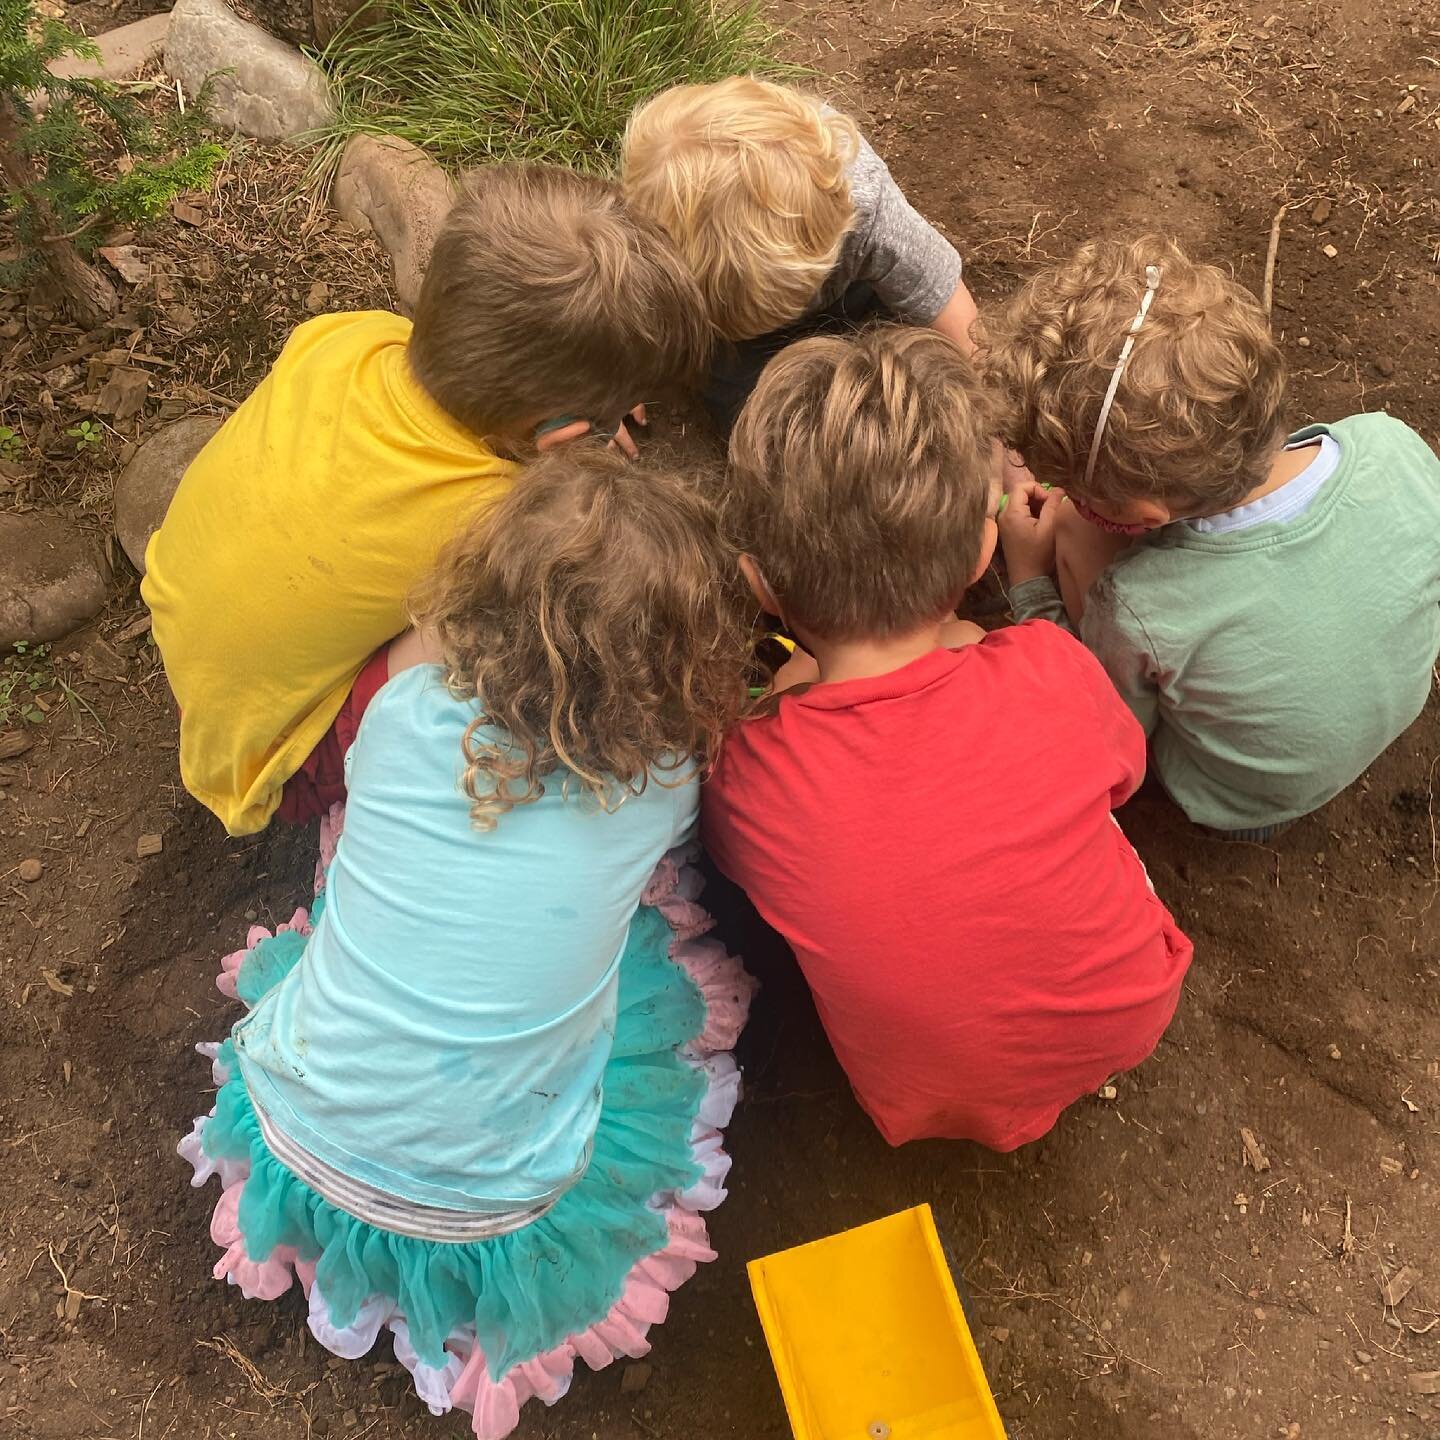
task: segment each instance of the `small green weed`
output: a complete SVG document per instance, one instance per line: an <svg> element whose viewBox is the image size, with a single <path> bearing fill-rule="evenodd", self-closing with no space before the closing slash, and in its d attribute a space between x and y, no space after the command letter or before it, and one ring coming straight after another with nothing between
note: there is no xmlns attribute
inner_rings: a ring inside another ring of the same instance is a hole
<svg viewBox="0 0 1440 1440"><path fill-rule="evenodd" d="M66 435L74 439L77 453L83 454L98 451L104 440L104 434L102 426L87 420L66 429Z"/></svg>
<svg viewBox="0 0 1440 1440"><path fill-rule="evenodd" d="M24 437L12 427L0 425L0 461L10 462L18 459L24 450Z"/></svg>
<svg viewBox="0 0 1440 1440"><path fill-rule="evenodd" d="M411 141L453 166L500 160L548 161L600 173L612 166L628 116L635 105L674 84L712 81L737 73L795 73L776 58L777 32L764 20L759 0L447 0L391 0L378 20L341 30L323 55L338 101L338 120L326 134L328 159L335 159L338 145L355 133L392 133Z"/></svg>
<svg viewBox="0 0 1440 1440"><path fill-rule="evenodd" d="M56 680L49 662L49 647L43 644L32 646L22 641L15 644L12 652L0 665L0 726L20 717L31 723L41 723L46 713L35 701L39 694L55 687Z"/></svg>
<svg viewBox="0 0 1440 1440"><path fill-rule="evenodd" d="M63 695L78 729L81 710L89 715L103 735L107 729L92 705L79 694L54 667L49 645L21 642L16 643L0 665L0 727L22 720L32 724L45 722L48 713L39 700L46 691L58 690Z"/></svg>

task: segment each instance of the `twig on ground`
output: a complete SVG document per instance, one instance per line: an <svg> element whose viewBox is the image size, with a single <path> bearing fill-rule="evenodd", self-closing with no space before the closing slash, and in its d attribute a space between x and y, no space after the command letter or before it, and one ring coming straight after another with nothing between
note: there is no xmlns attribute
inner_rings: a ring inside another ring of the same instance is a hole
<svg viewBox="0 0 1440 1440"><path fill-rule="evenodd" d="M1274 217L1270 229L1263 284L1263 304L1267 316L1272 313L1274 293L1274 278L1280 240L1282 223L1289 206L1287 202L1281 204Z"/></svg>

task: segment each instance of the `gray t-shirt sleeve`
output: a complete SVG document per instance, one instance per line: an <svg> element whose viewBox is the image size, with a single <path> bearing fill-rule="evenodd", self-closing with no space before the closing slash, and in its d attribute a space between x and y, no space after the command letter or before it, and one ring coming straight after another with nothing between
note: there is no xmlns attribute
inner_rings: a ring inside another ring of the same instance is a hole
<svg viewBox="0 0 1440 1440"><path fill-rule="evenodd" d="M849 175L856 214L853 230L847 235L839 266L849 269L842 288L858 281L869 282L879 299L900 321L920 325L931 324L954 294L961 281L962 261L954 246L914 209L891 175L887 165L863 138Z"/></svg>
<svg viewBox="0 0 1440 1440"><path fill-rule="evenodd" d="M1047 620L1070 633L1075 633L1054 580L1048 576L1040 576L1009 588L1008 597L1016 623L1037 619Z"/></svg>

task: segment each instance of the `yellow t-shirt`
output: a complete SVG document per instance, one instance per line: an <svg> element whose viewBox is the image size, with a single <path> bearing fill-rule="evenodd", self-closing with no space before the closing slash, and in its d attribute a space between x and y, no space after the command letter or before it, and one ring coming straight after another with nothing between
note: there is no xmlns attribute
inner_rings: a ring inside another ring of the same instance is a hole
<svg viewBox="0 0 1440 1440"><path fill-rule="evenodd" d="M388 312L323 315L297 328L268 376L203 449L185 473L161 527L149 542L142 593L181 714L180 767L185 786L237 836L264 829L279 802L281 790L331 726L367 657L406 627L404 601L446 540L478 505L502 494L516 470L441 410L412 377L407 360L411 323Z"/></svg>

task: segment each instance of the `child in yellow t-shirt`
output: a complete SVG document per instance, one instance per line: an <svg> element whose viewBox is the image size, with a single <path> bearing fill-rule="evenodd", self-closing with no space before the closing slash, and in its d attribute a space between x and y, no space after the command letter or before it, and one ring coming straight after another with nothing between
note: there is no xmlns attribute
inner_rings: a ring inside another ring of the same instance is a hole
<svg viewBox="0 0 1440 1440"><path fill-rule="evenodd" d="M702 372L711 334L696 284L659 226L634 215L613 185L549 166L499 166L478 172L440 230L413 323L385 311L324 315L297 328L269 374L191 464L147 553L143 595L181 716L180 765L185 787L237 835L260 831L275 813L302 822L343 797L342 756L367 700L387 678L382 646L406 627L405 596L474 507L504 493L539 432L553 440L593 426L614 429L636 403Z"/></svg>

